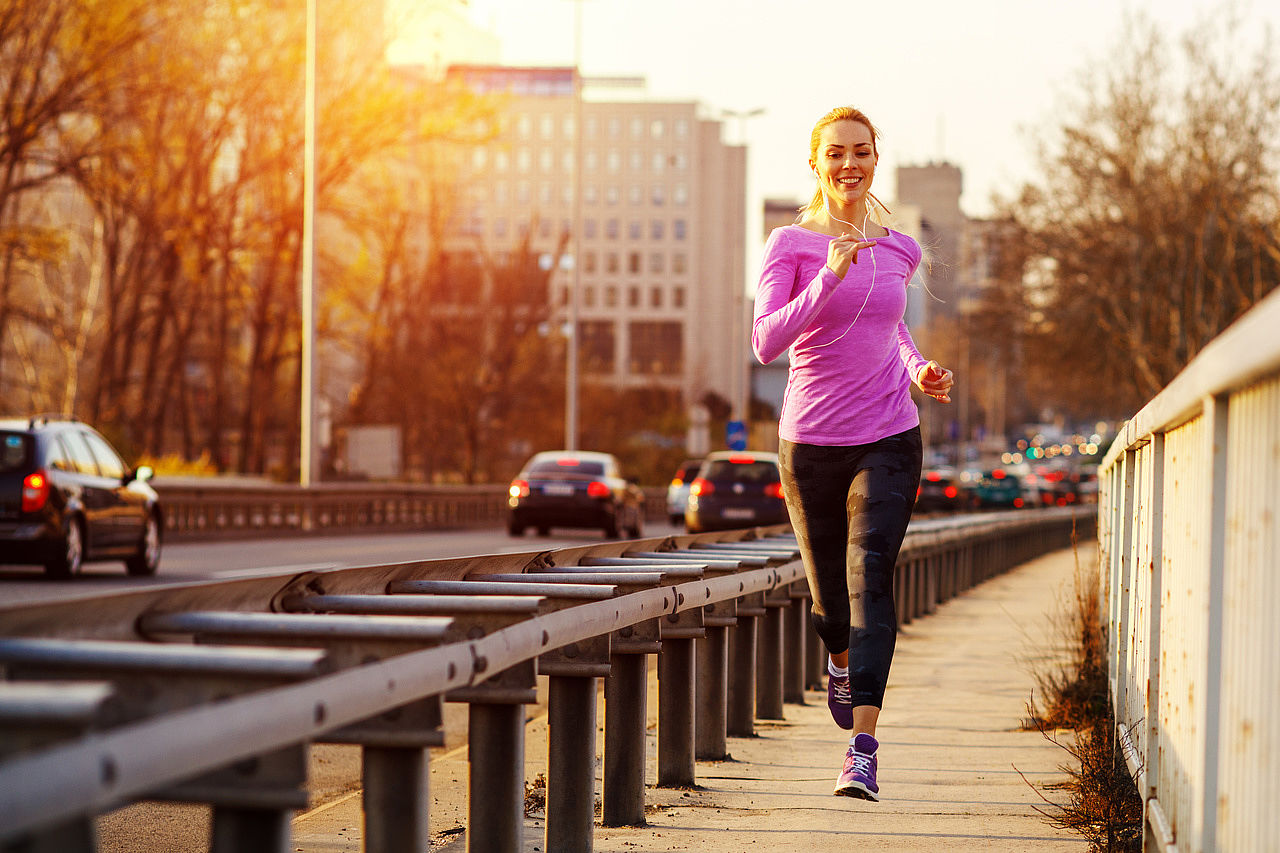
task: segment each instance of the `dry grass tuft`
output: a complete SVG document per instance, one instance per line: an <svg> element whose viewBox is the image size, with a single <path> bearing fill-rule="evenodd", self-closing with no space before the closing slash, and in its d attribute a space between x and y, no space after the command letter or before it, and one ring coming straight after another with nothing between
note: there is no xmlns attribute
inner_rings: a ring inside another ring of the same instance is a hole
<svg viewBox="0 0 1280 853"><path fill-rule="evenodd" d="M1077 832L1090 842L1090 850L1108 853L1137 853L1142 850L1143 804L1134 779L1129 772L1116 735L1116 725L1109 697L1104 627L1102 622L1099 571L1096 567L1082 568L1077 550L1071 593L1054 626L1071 653L1069 665L1061 669L1034 674L1041 701L1029 700L1025 728L1039 730L1045 737L1063 749L1072 759L1061 768L1071 780L1064 786L1070 793L1067 804L1054 803L1041 795L1047 805L1039 810L1050 824ZM1056 730L1072 729L1069 740L1060 739Z"/></svg>

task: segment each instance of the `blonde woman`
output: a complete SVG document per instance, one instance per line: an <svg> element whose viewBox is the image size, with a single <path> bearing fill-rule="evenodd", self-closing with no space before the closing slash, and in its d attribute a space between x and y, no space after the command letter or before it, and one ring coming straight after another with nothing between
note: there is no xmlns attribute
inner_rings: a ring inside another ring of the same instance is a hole
<svg viewBox="0 0 1280 853"><path fill-rule="evenodd" d="M878 742L875 735L896 640L897 626L893 592L893 569L911 516L920 476L922 452L918 410L909 393L912 383L933 399L949 403L953 373L920 355L903 320L907 286L922 258L917 241L876 221L872 187L879 156L878 134L867 116L852 107L839 107L821 118L811 133L809 164L819 184L813 199L794 224L774 230L767 244L756 299L752 338L755 355L765 364L791 349L790 369L778 427L784 493L812 592L814 627L829 651L828 703L835 723L852 734L834 793L878 801Z"/></svg>

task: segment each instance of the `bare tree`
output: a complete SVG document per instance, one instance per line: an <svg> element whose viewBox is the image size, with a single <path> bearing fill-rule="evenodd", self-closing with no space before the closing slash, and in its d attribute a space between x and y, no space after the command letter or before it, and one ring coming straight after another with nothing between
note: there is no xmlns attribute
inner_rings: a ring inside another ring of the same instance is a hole
<svg viewBox="0 0 1280 853"><path fill-rule="evenodd" d="M1097 68L1086 80L1080 102L1064 113L1043 153L1043 176L1003 206L1018 235L1016 248L1006 259L1005 287L988 303L992 313L1016 305L1028 359L1028 381L1037 399L1077 412L1105 405L1114 413L1133 411L1163 387L1206 343L1280 282L1280 72L1271 34L1249 33L1253 46L1229 11L1216 13L1174 48L1155 25L1140 19L1131 21L1111 64Z"/></svg>

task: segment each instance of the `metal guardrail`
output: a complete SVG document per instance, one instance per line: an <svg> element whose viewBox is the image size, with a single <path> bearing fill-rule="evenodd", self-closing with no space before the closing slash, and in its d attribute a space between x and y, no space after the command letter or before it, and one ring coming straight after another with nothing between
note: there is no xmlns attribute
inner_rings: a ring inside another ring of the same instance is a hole
<svg viewBox="0 0 1280 853"><path fill-rule="evenodd" d="M437 530L502 526L507 521L507 488L499 485L461 486L325 483L309 487L268 483L220 482L214 477L203 483L197 478L158 478L152 484L161 497L165 518L165 538L170 542L318 533ZM666 489L646 488L645 520L652 523L666 520Z"/></svg>
<svg viewBox="0 0 1280 853"><path fill-rule="evenodd" d="M442 743L441 701L468 702L470 773L468 849L502 853L522 849L524 704L536 701L535 677L549 675L549 763L545 850L591 850L594 824L597 678L605 677L605 735L601 821L610 826L644 824L646 655L658 655L658 785L694 785L695 758L724 758L727 735L752 735L755 717L781 718L783 703L821 681L824 659L806 626L807 584L786 526L603 544L543 552L470 557L209 582L167 584L39 606L0 606L0 835L0 848L78 853L96 849L94 815L143 798L164 798L213 805L211 849L216 853L289 850L290 813L304 804L308 744L318 741L362 744L365 849L373 853L427 850L427 748ZM898 617L908 623L964 589L1046 551L1065 546L1092 515L1071 509L992 514L963 524L929 523L907 535L896 574Z"/></svg>
<svg viewBox="0 0 1280 853"><path fill-rule="evenodd" d="M1280 610L1280 337L1280 291L1274 292L1213 341L1168 386L1129 421L1100 466L1099 529L1106 603L1111 689L1121 743L1145 803L1145 850L1254 851L1276 849L1280 824L1280 713L1280 636L1275 628Z"/></svg>

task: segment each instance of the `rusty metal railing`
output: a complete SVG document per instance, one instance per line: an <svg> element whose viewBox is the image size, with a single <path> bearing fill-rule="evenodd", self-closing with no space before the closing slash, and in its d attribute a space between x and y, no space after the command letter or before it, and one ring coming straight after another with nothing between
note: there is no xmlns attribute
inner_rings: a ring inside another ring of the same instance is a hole
<svg viewBox="0 0 1280 853"><path fill-rule="evenodd" d="M469 557L211 582L167 584L54 604L0 607L0 843L15 849L90 851L96 847L93 815L148 797L213 805L211 848L215 853L289 850L290 815L305 804L307 750L312 742L362 745L365 849L374 853L427 850L428 748L442 743L442 701L467 702L471 759L468 849L501 852L521 849L525 704L536 701L535 676L549 676L549 761L545 850L591 850L594 821L597 679L605 678L604 762L600 790L604 825L643 824L645 787L646 655L658 655L658 785L693 785L696 758L725 757L726 736L750 734L754 718L781 716L783 701L821 679L823 660L806 628L807 589L794 542L785 526L594 545L553 551ZM1092 517L1076 509L986 515L963 524L925 523L908 535L897 572L899 616L908 623L964 589L1039 554L1065 545Z"/></svg>
<svg viewBox="0 0 1280 853"><path fill-rule="evenodd" d="M1280 828L1280 717L1274 710L1280 691L1280 637L1275 628L1280 602L1280 339L1280 291L1273 293L1206 347L1175 380L1129 421L1100 466L1099 521L1112 697L1122 746L1145 803L1145 850L1248 851L1275 849Z"/></svg>

